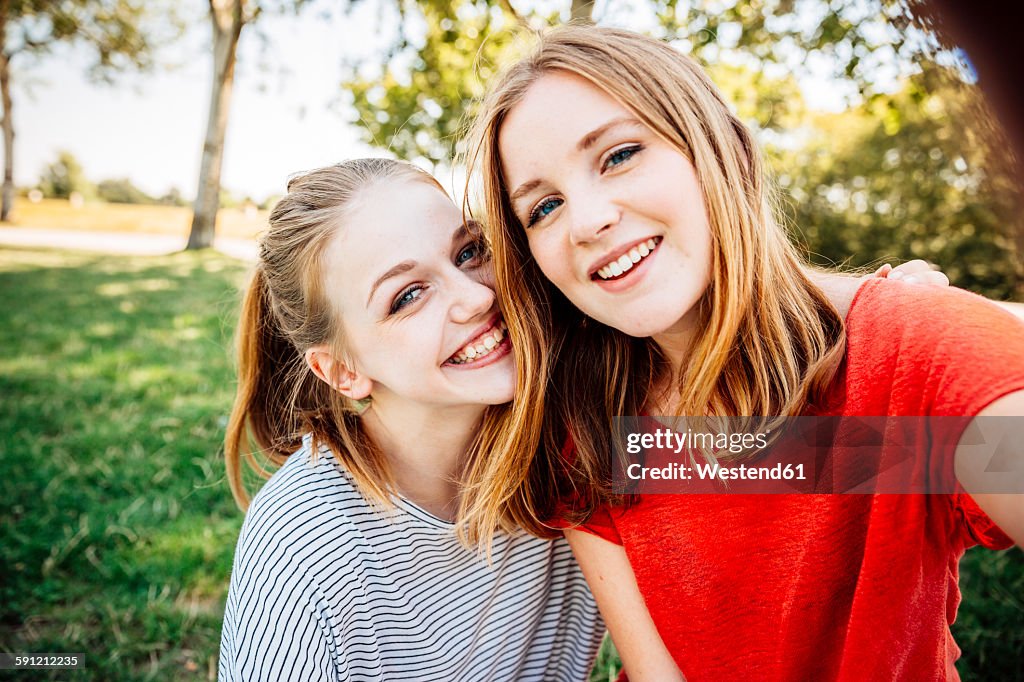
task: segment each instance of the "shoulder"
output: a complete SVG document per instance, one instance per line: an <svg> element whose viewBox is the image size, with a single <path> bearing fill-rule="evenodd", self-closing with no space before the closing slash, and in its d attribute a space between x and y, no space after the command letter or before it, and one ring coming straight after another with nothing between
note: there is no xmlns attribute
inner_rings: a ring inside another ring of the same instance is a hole
<svg viewBox="0 0 1024 682"><path fill-rule="evenodd" d="M293 571L299 565L313 563L325 553L337 554L345 551L345 531L350 526L352 517L367 512L369 506L350 477L327 447L315 452L308 436L304 443L264 485L252 500L239 537L235 560L235 570L244 573L279 569L288 564Z"/></svg>
<svg viewBox="0 0 1024 682"><path fill-rule="evenodd" d="M847 377L851 388L884 393L896 390L906 398L918 397L916 401L903 403L906 408L918 410L919 414L943 413L973 415L998 396L1024 385L1024 324L1020 319L981 296L957 288L910 284L884 279L869 279L859 289L846 319L847 339Z"/></svg>
<svg viewBox="0 0 1024 682"><path fill-rule="evenodd" d="M862 345L872 342L885 346L896 340L902 349L931 349L942 343L970 343L961 350L969 354L980 355L975 347L1012 353L1022 350L1020 341L1024 336L1024 321L986 298L959 288L912 284L880 278L867 280L858 290L846 319L847 333L851 340Z"/></svg>

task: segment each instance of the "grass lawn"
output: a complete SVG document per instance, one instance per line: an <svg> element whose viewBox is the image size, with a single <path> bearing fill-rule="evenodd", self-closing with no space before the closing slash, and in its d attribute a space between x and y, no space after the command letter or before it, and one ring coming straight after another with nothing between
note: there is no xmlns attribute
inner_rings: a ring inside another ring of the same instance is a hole
<svg viewBox="0 0 1024 682"><path fill-rule="evenodd" d="M12 652L85 652L87 668L77 671L5 673L5 679L202 680L215 677L221 617L235 540L242 520L224 481L220 444L234 389L229 347L245 265L217 253L143 257L118 257L58 251L0 248L0 506L3 565L0 582L0 649ZM1024 554L971 551L963 565L964 604L955 631L966 658L961 667L965 679L1024 679ZM607 652L593 678L605 680L615 671L613 657Z"/></svg>

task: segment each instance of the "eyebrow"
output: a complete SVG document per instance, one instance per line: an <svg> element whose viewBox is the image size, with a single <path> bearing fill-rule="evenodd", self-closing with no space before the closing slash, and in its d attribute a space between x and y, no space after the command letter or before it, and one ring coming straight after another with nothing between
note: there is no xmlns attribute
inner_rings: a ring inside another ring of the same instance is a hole
<svg viewBox="0 0 1024 682"><path fill-rule="evenodd" d="M582 137L576 147L577 152L581 152L585 151L591 147L604 135L612 129L626 124L641 125L639 121L634 117L630 116L624 116L609 121Z"/></svg>
<svg viewBox="0 0 1024 682"><path fill-rule="evenodd" d="M370 302L379 286L388 279L415 268L418 263L414 260L407 260L399 263L388 270L384 273L376 280L371 288L367 301L367 306L369 306Z"/></svg>
<svg viewBox="0 0 1024 682"><path fill-rule="evenodd" d="M419 263L414 260L406 260L397 264L385 272L376 280L371 288L367 301L368 307L377 289L388 279L408 271L416 267ZM474 220L470 220L459 225L452 233L451 242L453 246L473 233L478 232L481 228L480 224Z"/></svg>
<svg viewBox="0 0 1024 682"><path fill-rule="evenodd" d="M576 152L584 152L593 146L607 133L614 128L625 125L643 125L634 116L622 116L609 121L583 136L576 145ZM540 179L534 179L521 184L510 196L509 203L514 204L520 199L534 190L543 183Z"/></svg>

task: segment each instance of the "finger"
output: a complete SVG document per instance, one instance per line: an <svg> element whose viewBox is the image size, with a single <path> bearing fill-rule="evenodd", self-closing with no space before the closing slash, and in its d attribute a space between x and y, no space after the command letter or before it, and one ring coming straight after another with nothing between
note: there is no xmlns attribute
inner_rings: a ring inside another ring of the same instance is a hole
<svg viewBox="0 0 1024 682"><path fill-rule="evenodd" d="M940 286L949 286L949 279L942 271L930 271L929 272L916 275L920 282L926 284Z"/></svg>
<svg viewBox="0 0 1024 682"><path fill-rule="evenodd" d="M933 270L932 266L927 262L921 259L915 259L902 264L893 269L904 274L902 275L917 275L929 272Z"/></svg>

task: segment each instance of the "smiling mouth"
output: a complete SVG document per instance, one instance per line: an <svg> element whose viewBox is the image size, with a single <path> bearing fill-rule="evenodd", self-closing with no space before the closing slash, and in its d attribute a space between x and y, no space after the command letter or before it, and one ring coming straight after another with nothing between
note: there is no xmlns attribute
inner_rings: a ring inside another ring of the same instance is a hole
<svg viewBox="0 0 1024 682"><path fill-rule="evenodd" d="M652 237L646 241L634 246L628 251L591 274L591 280L598 281L613 281L626 276L635 267L655 251L662 241L662 237Z"/></svg>
<svg viewBox="0 0 1024 682"><path fill-rule="evenodd" d="M444 364L461 365L471 363L486 357L508 345L507 336L507 328L502 318L489 330L471 341L446 360Z"/></svg>

